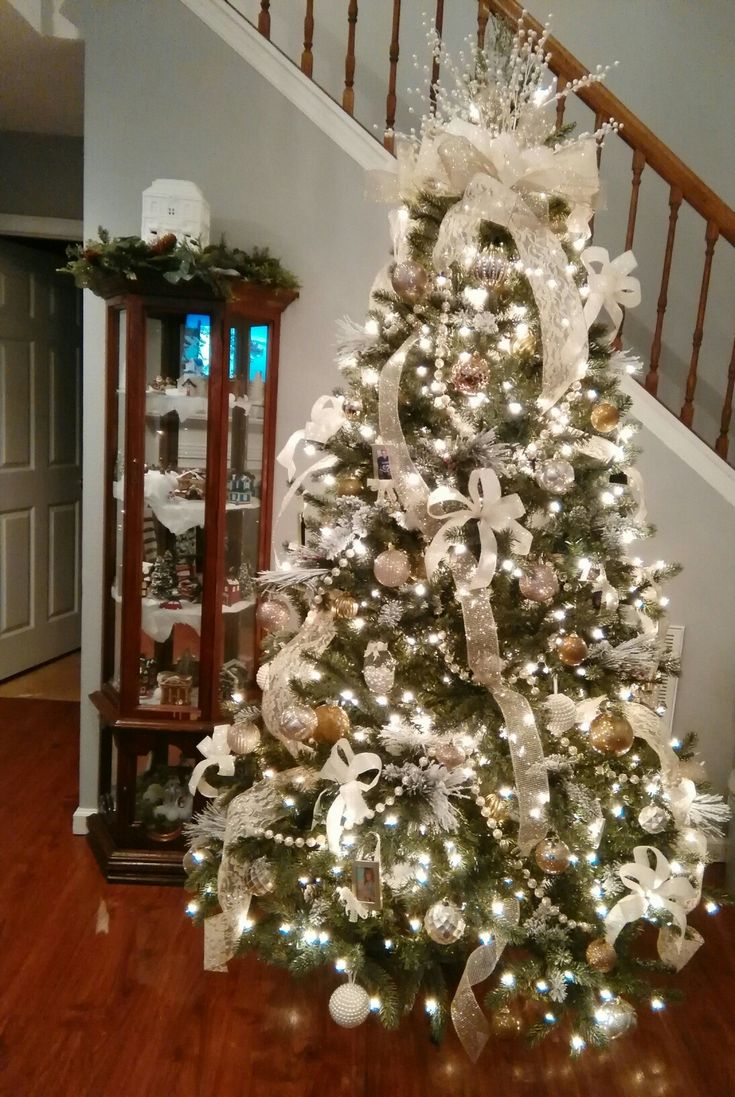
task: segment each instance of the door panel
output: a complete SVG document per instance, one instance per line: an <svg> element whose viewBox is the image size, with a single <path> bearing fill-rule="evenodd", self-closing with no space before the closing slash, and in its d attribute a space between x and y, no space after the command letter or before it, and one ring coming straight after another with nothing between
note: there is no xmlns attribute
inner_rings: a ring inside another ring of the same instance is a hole
<svg viewBox="0 0 735 1097"><path fill-rule="evenodd" d="M78 647L80 626L80 470L81 448L80 321L76 289L56 272L60 257L42 250L0 241L0 680Z"/></svg>

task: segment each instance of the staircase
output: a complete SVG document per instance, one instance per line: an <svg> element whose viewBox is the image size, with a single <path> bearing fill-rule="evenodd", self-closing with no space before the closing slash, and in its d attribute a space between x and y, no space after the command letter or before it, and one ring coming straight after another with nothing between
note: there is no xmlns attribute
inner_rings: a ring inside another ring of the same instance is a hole
<svg viewBox="0 0 735 1097"><path fill-rule="evenodd" d="M735 343L732 330L731 286L735 267L735 212L646 127L604 84L592 84L558 102L557 123L574 122L578 131L596 131L604 121L615 120L621 128L605 141L603 176L609 187L607 208L597 213L596 236L614 254L632 248L638 257L644 305L626 319L626 341L636 348L644 363L641 385L724 461L728 462L735 378ZM330 95L329 133L365 167L380 167L381 152L393 153L395 128L406 132L435 100L435 89L442 76L440 59L434 58L413 77L420 98L412 117L397 93L400 60L413 51L426 53L416 12L396 0L358 8L358 0L343 0L340 21L316 12L314 0L297 3L271 5L270 0L182 0L215 29L247 28L275 46L267 76L315 121ZM431 21L456 58L468 30L481 46L494 19L514 26L523 12L516 0L484 0L451 4L455 24L449 25L449 5L437 0ZM550 65L561 89L577 81L589 71L556 40L549 40ZM385 43L383 58L359 56L357 47L363 26L367 38ZM298 70L290 81L274 69L286 56ZM524 24L540 32L541 25L526 14ZM344 111L341 125L335 122L334 102ZM367 152L365 137L374 135L374 150ZM316 95L308 102L305 76ZM316 53L315 42L321 43L323 59ZM401 84L412 77L402 71ZM320 86L313 86L316 69Z"/></svg>

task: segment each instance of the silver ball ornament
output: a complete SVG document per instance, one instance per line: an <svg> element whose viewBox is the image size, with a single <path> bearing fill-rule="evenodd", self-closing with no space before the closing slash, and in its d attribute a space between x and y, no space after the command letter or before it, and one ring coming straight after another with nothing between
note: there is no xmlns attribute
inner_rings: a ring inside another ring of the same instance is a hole
<svg viewBox="0 0 735 1097"><path fill-rule="evenodd" d="M523 597L539 603L549 601L559 592L559 581L553 568L545 563L538 563L530 566L526 572L519 580L519 588Z"/></svg>
<svg viewBox="0 0 735 1097"><path fill-rule="evenodd" d="M466 928L466 922L459 908L445 899L432 905L426 913L424 920L424 926L429 937L438 944L448 945L460 940Z"/></svg>
<svg viewBox="0 0 735 1097"><path fill-rule="evenodd" d="M274 633L284 631L290 623L291 615L287 606L279 601L270 600L259 603L256 612L257 623L268 632Z"/></svg>
<svg viewBox="0 0 735 1097"><path fill-rule="evenodd" d="M669 815L661 805L651 804L643 808L638 815L638 821L641 827L646 831L653 834L658 833L664 830L668 824L669 820Z"/></svg>
<svg viewBox="0 0 735 1097"><path fill-rule="evenodd" d="M562 459L552 459L542 463L536 471L536 481L542 488L552 494L564 494L571 488L575 480L574 468L569 461Z"/></svg>
<svg viewBox="0 0 735 1097"><path fill-rule="evenodd" d="M391 275L391 284L397 295L407 304L414 305L424 296L429 282L429 275L425 268L410 259L396 265Z"/></svg>
<svg viewBox="0 0 735 1097"><path fill-rule="evenodd" d="M307 705L296 703L286 707L280 715L279 724L279 729L284 738L293 741L301 741L310 737L316 729L318 724L318 719L314 710Z"/></svg>
<svg viewBox="0 0 735 1097"><path fill-rule="evenodd" d="M329 999L329 1012L333 1020L342 1027L349 1028L357 1027L365 1021L370 1011L370 999L366 989L354 983L347 983L336 988Z"/></svg>
<svg viewBox="0 0 735 1097"><path fill-rule="evenodd" d="M373 568L376 579L383 585L389 587L399 587L406 583L411 574L411 567L410 560L406 553L398 549L390 548L379 554L374 561Z"/></svg>
<svg viewBox="0 0 735 1097"><path fill-rule="evenodd" d="M616 998L604 1003L595 1010L595 1022L597 1027L611 1040L619 1038L635 1026L637 1022L637 1016L634 1007L624 999Z"/></svg>
<svg viewBox="0 0 735 1097"><path fill-rule="evenodd" d="M260 741L260 732L257 726L251 721L237 721L227 729L227 744L232 753L239 755L245 755L253 752L257 747Z"/></svg>
<svg viewBox="0 0 735 1097"><path fill-rule="evenodd" d="M463 764L466 759L466 753L462 748L453 742L449 741L447 742L439 743L434 750L434 757L440 764L451 770Z"/></svg>
<svg viewBox="0 0 735 1097"><path fill-rule="evenodd" d="M498 288L506 281L510 268L508 258L501 249L491 247L481 251L476 260L474 270L477 277L489 288Z"/></svg>
<svg viewBox="0 0 735 1097"><path fill-rule="evenodd" d="M272 866L265 857L260 857L248 866L245 876L245 885L248 891L255 896L262 896L273 891L275 887L275 874Z"/></svg>

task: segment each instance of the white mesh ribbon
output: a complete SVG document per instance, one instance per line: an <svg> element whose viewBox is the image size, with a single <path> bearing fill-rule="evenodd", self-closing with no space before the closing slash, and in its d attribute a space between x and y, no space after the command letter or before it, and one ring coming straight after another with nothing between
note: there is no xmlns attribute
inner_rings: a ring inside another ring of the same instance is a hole
<svg viewBox="0 0 735 1097"><path fill-rule="evenodd" d="M330 851L336 854L340 853L340 837L345 826L358 825L366 819L371 811L363 795L377 784L382 770L382 761L379 755L370 752L354 753L348 739L341 739L333 747L329 757L320 772L319 777L336 782L339 786L337 794L328 811L326 819L326 835ZM324 791L316 801L314 812L316 818ZM375 775L369 780L359 779L371 772Z"/></svg>
<svg viewBox="0 0 735 1097"><path fill-rule="evenodd" d="M519 813L518 845L525 856L547 834L546 807L549 797L548 779L540 737L531 708L526 699L503 683L497 632L489 587L472 589L472 580L477 570L477 563L469 552L461 556L451 555L448 561L463 614L467 648L468 665L478 681L486 687L500 709L508 732L508 743L514 772ZM420 530L426 540L433 540L442 522L428 513L429 490L410 456L400 422L398 400L403 363L417 337L411 336L386 362L381 372L379 387L379 430L384 442L392 446L391 470L398 496L407 516L407 526Z"/></svg>
<svg viewBox="0 0 735 1097"><path fill-rule="evenodd" d="M468 958L454 998L451 1004L451 1014L454 1026L469 1058L474 1062L478 1059L489 1037L489 1025L475 996L473 987L484 981L492 974L507 942L499 928L486 944L482 944L472 952ZM516 925L520 917L520 908L517 900L502 901L502 916L506 923Z"/></svg>
<svg viewBox="0 0 735 1097"><path fill-rule="evenodd" d="M588 273L588 294L584 308L584 317L588 328L592 325L604 307L613 323L613 335L617 332L623 318L622 306L629 308L636 307L641 301L640 281L629 273L636 268L637 262L632 251L626 251L611 262L608 250L598 245L584 249L580 258Z"/></svg>
<svg viewBox="0 0 735 1097"><path fill-rule="evenodd" d="M426 575L431 579L441 560L450 552L452 546L451 533L472 520L477 521L481 548L478 564L470 582L470 589L486 587L491 583L497 566L497 543L494 532L510 530L514 539L514 551L523 555L530 551L532 535L515 520L525 514L525 508L518 494L502 496L498 475L490 467L471 471L467 497L454 488L439 487L431 493L427 502L428 516L441 520L441 525L425 552ZM447 513L447 504L456 504L456 509Z"/></svg>
<svg viewBox="0 0 735 1097"><path fill-rule="evenodd" d="M197 748L204 757L193 769L191 775L189 783L189 789L193 796L198 791L208 797L215 797L218 791L207 782L204 775L206 770L212 766L216 765L221 776L234 776L235 757L230 751L227 739L230 724L214 726L212 736L206 736L197 744Z"/></svg>

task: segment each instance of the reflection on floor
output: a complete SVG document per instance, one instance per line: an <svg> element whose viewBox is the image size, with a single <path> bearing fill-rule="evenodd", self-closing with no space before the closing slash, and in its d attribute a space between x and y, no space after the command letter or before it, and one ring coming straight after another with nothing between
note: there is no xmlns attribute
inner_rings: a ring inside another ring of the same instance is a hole
<svg viewBox="0 0 735 1097"><path fill-rule="evenodd" d="M13 698L28 698L52 700L80 701L80 653L77 651L36 668L26 673L12 677L0 683L0 697Z"/></svg>

